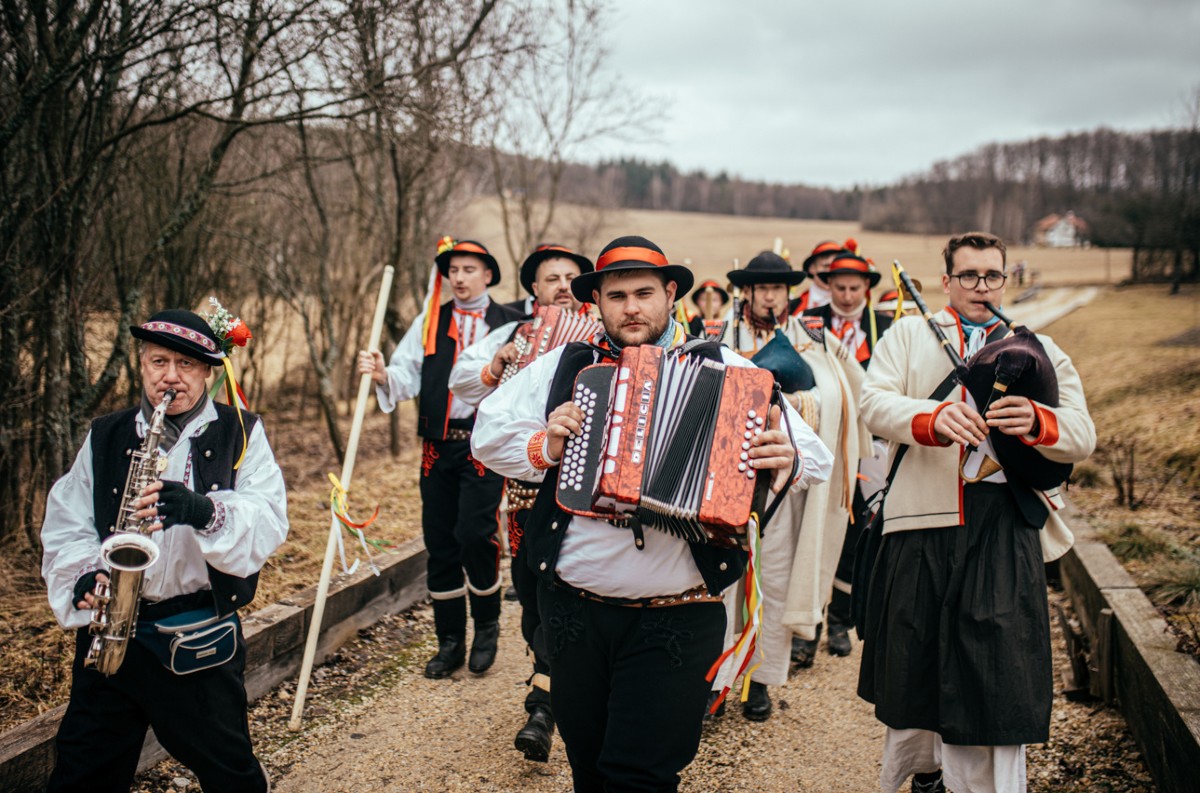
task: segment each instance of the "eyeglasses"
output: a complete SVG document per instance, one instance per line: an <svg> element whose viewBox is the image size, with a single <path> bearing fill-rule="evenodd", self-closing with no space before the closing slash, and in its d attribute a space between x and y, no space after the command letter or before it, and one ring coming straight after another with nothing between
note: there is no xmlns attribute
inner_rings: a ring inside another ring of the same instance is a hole
<svg viewBox="0 0 1200 793"><path fill-rule="evenodd" d="M963 273L950 275L949 277L958 279L961 287L965 289L975 289L982 278L987 288L993 290L1001 288L1005 283L1008 276L1005 273L997 271L990 271L982 275L973 271Z"/></svg>

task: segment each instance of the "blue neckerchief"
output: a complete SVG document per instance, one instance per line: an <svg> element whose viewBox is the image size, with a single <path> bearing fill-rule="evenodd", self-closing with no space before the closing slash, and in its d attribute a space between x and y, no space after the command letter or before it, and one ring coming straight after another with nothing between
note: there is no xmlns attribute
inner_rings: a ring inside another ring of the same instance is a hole
<svg viewBox="0 0 1200 793"><path fill-rule="evenodd" d="M999 317L994 315L986 322L982 323L976 323L959 314L959 318L966 333L972 329L979 328L987 329L992 327L1001 320Z"/></svg>
<svg viewBox="0 0 1200 793"><path fill-rule="evenodd" d="M674 319L669 317L668 325L661 336L652 344L665 349L670 349L675 338L677 324ZM623 349L612 337L605 333L605 338L613 352L618 353Z"/></svg>

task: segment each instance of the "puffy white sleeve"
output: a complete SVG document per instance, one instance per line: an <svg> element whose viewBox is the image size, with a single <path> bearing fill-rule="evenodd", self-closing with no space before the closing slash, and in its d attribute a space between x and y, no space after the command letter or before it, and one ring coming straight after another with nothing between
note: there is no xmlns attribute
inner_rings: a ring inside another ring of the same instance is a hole
<svg viewBox="0 0 1200 793"><path fill-rule="evenodd" d="M422 338L422 327L424 323L424 311L415 318L392 355L386 370L387 378L386 385L377 385L375 390L380 409L386 413L392 412L399 403L415 398L420 391L421 379L421 368L425 356Z"/></svg>
<svg viewBox="0 0 1200 793"><path fill-rule="evenodd" d="M42 576L46 584L49 602L56 619L62 627L70 629L86 626L91 620L91 610L77 610L72 601L75 582L86 573L104 569L100 555L100 539L94 522L91 436L89 432L70 470L55 483L48 495L41 537L43 547Z"/></svg>
<svg viewBox="0 0 1200 793"><path fill-rule="evenodd" d="M472 455L488 468L503 476L538 483L544 479L545 471L534 466L528 454L530 439L547 428L547 403L551 386L564 348L560 347L536 359L480 403L471 437Z"/></svg>
<svg viewBox="0 0 1200 793"><path fill-rule="evenodd" d="M240 467L234 490L221 490L206 494L215 504L215 512L210 527L196 531L198 544L206 562L222 572L239 577L247 577L260 570L270 555L286 540L288 529L286 486L260 421L255 424L248 440L245 457Z"/></svg>
<svg viewBox="0 0 1200 793"><path fill-rule="evenodd" d="M833 455L813 430L801 417L794 407L785 399L785 414L781 420L781 427L790 432L797 454L799 463L796 477L793 480L793 488L806 489L810 486L828 480L832 472ZM755 366L751 362L724 346L722 352L723 363L733 366Z"/></svg>
<svg viewBox="0 0 1200 793"><path fill-rule="evenodd" d="M491 331L484 337L461 352L451 371L448 383L450 391L459 399L472 406L476 406L494 390L482 382L481 373L484 367L490 365L496 354L508 341L515 330L520 321L513 321Z"/></svg>

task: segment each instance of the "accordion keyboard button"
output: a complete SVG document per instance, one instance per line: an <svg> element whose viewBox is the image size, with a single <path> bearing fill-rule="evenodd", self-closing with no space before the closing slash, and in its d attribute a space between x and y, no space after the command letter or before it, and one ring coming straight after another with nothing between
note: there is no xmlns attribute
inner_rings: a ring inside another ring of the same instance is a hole
<svg viewBox="0 0 1200 793"><path fill-rule="evenodd" d="M747 441L740 446L744 450L748 450L750 447L750 443Z"/></svg>
<svg viewBox="0 0 1200 793"><path fill-rule="evenodd" d="M738 470L743 472L747 470L747 466L744 462L738 464Z"/></svg>
<svg viewBox="0 0 1200 793"><path fill-rule="evenodd" d="M757 416L756 411L752 410L750 410L747 414L749 418L753 419ZM726 569L723 566L722 569Z"/></svg>

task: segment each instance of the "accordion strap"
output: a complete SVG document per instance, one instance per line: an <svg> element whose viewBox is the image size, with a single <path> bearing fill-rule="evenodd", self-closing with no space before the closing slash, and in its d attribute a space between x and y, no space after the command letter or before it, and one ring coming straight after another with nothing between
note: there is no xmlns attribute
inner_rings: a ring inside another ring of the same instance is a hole
<svg viewBox="0 0 1200 793"><path fill-rule="evenodd" d="M783 499L787 495L789 487L784 487L773 498L761 517L760 532L764 531L781 504ZM781 388L778 383L774 384L771 402L779 406L784 425L787 429L789 439L793 437L791 430L789 416L783 400ZM788 483L796 477L799 462L798 456L794 456Z"/></svg>

